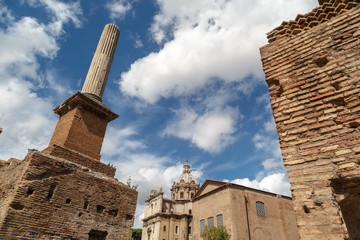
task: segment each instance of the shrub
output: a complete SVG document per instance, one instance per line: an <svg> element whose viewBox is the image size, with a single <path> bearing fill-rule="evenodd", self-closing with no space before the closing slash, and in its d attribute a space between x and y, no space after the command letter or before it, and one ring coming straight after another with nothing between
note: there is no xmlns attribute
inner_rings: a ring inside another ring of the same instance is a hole
<svg viewBox="0 0 360 240"><path fill-rule="evenodd" d="M201 233L201 238L205 240L228 240L232 237L231 236L227 231L225 226L216 227L212 226L205 226L204 228L204 232Z"/></svg>

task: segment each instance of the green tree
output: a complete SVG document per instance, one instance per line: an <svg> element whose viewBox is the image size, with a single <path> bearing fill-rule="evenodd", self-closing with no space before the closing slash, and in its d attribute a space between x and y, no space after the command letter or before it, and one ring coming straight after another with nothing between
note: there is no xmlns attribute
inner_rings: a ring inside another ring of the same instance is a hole
<svg viewBox="0 0 360 240"><path fill-rule="evenodd" d="M232 237L231 236L227 231L225 226L216 227L214 226L205 226L203 231L200 236L201 236L202 239L207 240L228 240Z"/></svg>
<svg viewBox="0 0 360 240"><path fill-rule="evenodd" d="M142 235L142 229L133 229L132 227L131 231L132 229L132 239L135 240L140 240Z"/></svg>

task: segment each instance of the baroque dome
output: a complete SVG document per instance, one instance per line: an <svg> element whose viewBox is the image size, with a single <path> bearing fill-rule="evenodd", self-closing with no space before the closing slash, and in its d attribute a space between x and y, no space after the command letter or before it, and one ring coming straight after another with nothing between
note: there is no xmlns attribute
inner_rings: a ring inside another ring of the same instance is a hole
<svg viewBox="0 0 360 240"><path fill-rule="evenodd" d="M186 163L183 167L183 171L181 175L173 182L176 183L181 183L183 181L185 183L191 183L193 180L196 185L198 184L198 183L196 179L190 172L190 165L189 165L187 160L186 159Z"/></svg>

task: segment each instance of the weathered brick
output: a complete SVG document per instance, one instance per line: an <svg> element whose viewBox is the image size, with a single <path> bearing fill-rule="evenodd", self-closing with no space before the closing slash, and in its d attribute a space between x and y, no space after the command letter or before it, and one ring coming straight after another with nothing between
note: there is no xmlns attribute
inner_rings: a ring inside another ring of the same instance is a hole
<svg viewBox="0 0 360 240"><path fill-rule="evenodd" d="M344 224L350 224L350 229L355 229L354 221L344 220L337 202L339 191L353 197L360 192L349 193L346 189L340 189L333 191L334 186L330 182L341 182L343 178L358 178L360 171L358 164L360 160L359 134L360 114L360 85L359 34L354 35L360 27L360 10L358 1L354 2L332 1L325 0L318 2L328 7L334 4L334 8L340 4L347 8L337 12L338 16L327 15L331 20L321 21L319 25L287 38L280 36L274 41L277 32L273 32L270 44L262 48L262 54L268 48L273 48L272 52L262 57L264 69L277 76L277 80L285 83L282 98L286 97L289 101L284 102L283 111L274 113L278 118L277 123L280 142L289 148L295 146L298 152L283 154L284 163L288 172L293 194L294 208L297 214L297 220L300 232L301 240L309 239L313 240L346 239L347 231ZM271 92L272 105L277 99L277 92ZM320 12L314 11L312 16L316 18ZM304 205L308 206L309 212L304 213ZM283 24L291 29L291 23ZM285 120L284 116L291 116ZM276 68L279 63L281 67ZM346 213L348 218L350 213Z"/></svg>
<svg viewBox="0 0 360 240"><path fill-rule="evenodd" d="M284 164L285 166L290 165L294 165L306 162L302 159L297 159L299 160L288 161L284 161Z"/></svg>
<svg viewBox="0 0 360 240"><path fill-rule="evenodd" d="M284 114L288 114L294 112L302 110L305 108L302 104L301 106L300 106L293 108L288 109L283 111Z"/></svg>
<svg viewBox="0 0 360 240"><path fill-rule="evenodd" d="M351 168L359 166L359 165L353 162L349 163L342 164L338 166L340 168L338 169Z"/></svg>
<svg viewBox="0 0 360 240"><path fill-rule="evenodd" d="M324 152L325 151L330 151L335 150L340 147L338 146L340 145L333 145L331 146L327 146L320 149L320 151Z"/></svg>
<svg viewBox="0 0 360 240"><path fill-rule="evenodd" d="M332 121L326 121L328 122L319 123L321 124L316 124L309 126L308 127L309 130L313 130L321 128L328 126L330 126L336 124Z"/></svg>
<svg viewBox="0 0 360 240"><path fill-rule="evenodd" d="M301 127L303 128L299 128L288 132L290 135L302 133L307 131L309 129L306 127Z"/></svg>
<svg viewBox="0 0 360 240"><path fill-rule="evenodd" d="M336 151L335 154L337 156L347 154L353 152L349 149L343 149L345 150Z"/></svg>
<svg viewBox="0 0 360 240"><path fill-rule="evenodd" d="M303 116L299 117L293 118L292 119L285 121L283 121L285 125L286 124L295 123L301 121L305 119L305 117Z"/></svg>
<svg viewBox="0 0 360 240"><path fill-rule="evenodd" d="M281 150L283 154L292 153L296 152L296 148L286 148Z"/></svg>

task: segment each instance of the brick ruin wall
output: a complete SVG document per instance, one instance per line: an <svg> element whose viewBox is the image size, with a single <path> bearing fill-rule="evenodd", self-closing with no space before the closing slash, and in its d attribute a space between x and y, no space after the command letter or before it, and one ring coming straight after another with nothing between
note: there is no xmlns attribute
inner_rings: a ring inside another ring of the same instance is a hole
<svg viewBox="0 0 360 240"><path fill-rule="evenodd" d="M268 34L269 44L260 49L265 74L271 97L271 104L279 138L283 159L290 181L294 206L301 239L360 239L360 93L360 10L359 1L338 0L319 1L320 6L306 15L298 15L294 21L284 22Z"/></svg>
<svg viewBox="0 0 360 240"><path fill-rule="evenodd" d="M89 239L121 239L132 238L130 229L133 224L136 205L137 192L116 180L101 173L95 172L85 167L61 158L51 156L37 151L29 153L24 161L0 168L0 189L1 199L0 211L2 218L0 222L0 239Z"/></svg>
<svg viewBox="0 0 360 240"><path fill-rule="evenodd" d="M23 170L26 165L27 164L21 164L19 167L19 163L15 162L9 163L5 161L3 161L4 165L0 165L0 226L3 221L4 221L7 211L12 199L12 197L15 193L18 183L23 172Z"/></svg>

